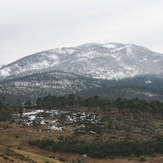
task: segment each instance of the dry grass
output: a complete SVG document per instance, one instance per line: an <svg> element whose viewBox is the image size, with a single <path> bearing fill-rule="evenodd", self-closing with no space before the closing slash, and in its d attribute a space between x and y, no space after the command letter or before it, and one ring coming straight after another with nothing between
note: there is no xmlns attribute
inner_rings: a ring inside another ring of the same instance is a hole
<svg viewBox="0 0 163 163"><path fill-rule="evenodd" d="M20 150L14 150L15 152L20 154L38 163L43 163L47 162L52 163L62 163L60 161L49 158L36 154L27 152Z"/></svg>
<svg viewBox="0 0 163 163"><path fill-rule="evenodd" d="M0 162L2 163L6 163L4 162L8 163L12 162L21 163L47 163L45 162L54 163L61 163L60 161L49 158L39 155L33 153L27 152L20 150L15 150L6 146L2 145L0 145Z"/></svg>
<svg viewBox="0 0 163 163"><path fill-rule="evenodd" d="M27 141L31 139L41 139L45 137L56 140L55 139L62 134L58 132L54 133L53 132L45 133L32 132L29 130L35 130L35 128L34 127L28 128L22 128L15 124L16 123L10 124L10 122L6 122L4 125L4 123L0 123L0 142L1 146L0 151L1 151L0 162L4 162L6 161L10 162L10 160L12 160L17 163L22 162L22 163L26 162L25 160L21 160L17 154L22 154L20 155L24 156L24 159L29 158L31 158L29 159L38 163L45 163L46 161L50 163L59 163L59 161L52 159L48 158L49 154L50 153L42 151L37 148L32 148L28 145ZM6 149L12 149L14 150L12 154L14 156L10 156L10 155ZM7 156L4 160L3 156L6 156L7 153ZM10 128L6 128L7 125ZM18 158L13 158L16 157Z"/></svg>
<svg viewBox="0 0 163 163"><path fill-rule="evenodd" d="M62 135L67 136L73 132L67 129L65 132L44 132L40 133L38 132L34 132L38 127L31 127L25 128L21 127L14 123L10 123L9 121L4 123L0 123L0 162L8 162L8 163L12 162L21 163L31 162L43 163L47 162L52 163L58 163L60 161L49 158L49 156L54 156L58 158L63 157L67 160L77 160L77 158L81 158L85 159L87 163L136 163L140 162L140 158L131 157L130 159L121 157L122 158L108 159L103 159L85 158L82 156L76 154L56 153L52 153L47 151L41 150L35 147L32 147L27 144L27 141L31 139L40 139L47 138L51 139L56 140L56 138ZM132 132L129 134L132 139L150 139L151 134L148 132L149 137L145 137L144 135L148 135L146 130L142 131L144 132L142 136L138 127L134 127L135 124L137 124L136 120L132 119L131 116L123 117L124 120L117 120L112 122L112 126L116 125L124 127L130 124ZM148 127L151 126L156 129L152 134L159 134L163 135L163 129L162 131L163 121L159 120L150 117L150 121L146 122L146 121L142 122ZM110 133L103 133L100 138L105 140L108 138L110 139L111 136L116 136L118 140L122 140L128 131L123 129L118 132L114 130ZM160 154L155 157L145 157L145 163L163 163L163 158ZM93 139L91 135L85 135L80 137L83 139L87 138L91 140ZM113 115L118 117L121 115L117 115L117 111ZM113 116L112 114L107 116ZM8 149L14 149L9 151ZM103 115L106 116L106 114ZM103 117L102 113L101 114ZM42 126L45 127L47 126Z"/></svg>

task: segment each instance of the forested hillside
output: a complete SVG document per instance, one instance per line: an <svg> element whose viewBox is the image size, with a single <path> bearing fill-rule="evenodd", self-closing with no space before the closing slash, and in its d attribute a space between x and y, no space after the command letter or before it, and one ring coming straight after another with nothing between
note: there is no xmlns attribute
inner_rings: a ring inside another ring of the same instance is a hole
<svg viewBox="0 0 163 163"><path fill-rule="evenodd" d="M69 161L73 162L73 160L86 162L87 157L91 159L93 158L106 159L121 157L135 157L140 158L139 161L149 159L148 157L155 154L159 155L163 155L163 103L157 100L151 101L142 100L137 98L131 99L123 99L119 97L115 100L100 97L96 95L92 97L85 98L71 94L67 96L53 96L49 95L42 98L38 97L35 102L27 100L23 106L20 99L14 99L18 102L14 105L6 104L6 99L4 96L0 101L0 129L1 133L0 144L4 144L11 148L17 149L21 151L32 151L39 154L39 150L43 150L46 156L51 155L61 161ZM81 154L77 157L74 157L75 154ZM69 153L69 156L68 156L63 153Z"/></svg>

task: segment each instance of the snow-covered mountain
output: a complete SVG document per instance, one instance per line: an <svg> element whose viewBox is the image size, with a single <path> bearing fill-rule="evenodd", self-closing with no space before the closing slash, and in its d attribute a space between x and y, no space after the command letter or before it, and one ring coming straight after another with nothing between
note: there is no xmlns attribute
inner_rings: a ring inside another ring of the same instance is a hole
<svg viewBox="0 0 163 163"><path fill-rule="evenodd" d="M163 77L163 54L157 53L143 47L131 44L108 43L104 44L91 43L75 47L62 48L58 48L41 52L28 56L9 64L2 68L0 68L0 81L6 80L33 74L38 73L54 71L60 71L72 73L87 77L99 79L117 79L115 80L131 77L138 76L136 75L154 74L159 77Z"/></svg>
<svg viewBox="0 0 163 163"><path fill-rule="evenodd" d="M73 93L77 96L91 96L98 95L102 97L116 98L118 97L133 98L137 97L143 99L153 100L154 99L163 101L163 54L157 53L140 46L129 44L125 45L125 44L114 43L100 44L91 43L75 47L53 49L34 54L23 58L0 68L0 96L4 96L8 99L13 102L18 98L24 100L30 99L34 100L35 98L49 94L61 96Z"/></svg>

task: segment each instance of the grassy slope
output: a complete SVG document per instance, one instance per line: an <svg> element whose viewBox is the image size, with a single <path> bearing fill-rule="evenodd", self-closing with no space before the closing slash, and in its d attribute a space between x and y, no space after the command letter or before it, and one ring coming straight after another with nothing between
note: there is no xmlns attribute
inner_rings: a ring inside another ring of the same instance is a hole
<svg viewBox="0 0 163 163"><path fill-rule="evenodd" d="M23 128L14 123L7 122L3 123L0 123L0 162L13 162L13 161L18 163L33 162L45 163L47 161L50 163L59 163L59 161L53 159L47 158L52 155L58 157L56 158L64 157L70 160L75 160L79 157L83 157L78 155L72 154L67 154L63 153L59 154L53 153L46 151L41 150L35 147L32 147L27 144L27 141L31 139L41 139L45 137L47 138L56 140L56 138L64 134L64 136L71 134L71 131L61 132L44 132L46 133L32 132L38 127ZM117 138L121 140L129 137L133 139L137 138L139 140L144 139L151 140L152 137L158 133L163 135L162 124L163 124L163 120L156 119L153 117L140 116L142 117L142 119L135 117L130 116L132 115L125 116L117 115L117 112L112 112L112 115L108 115L110 119L107 118L114 128L115 125L119 128L117 129L111 129L111 132L107 133L101 135L101 139L106 139L106 137L113 140L117 139ZM86 162L91 163L117 163L115 162L122 163L127 162L133 163L140 162L140 158L130 158L132 159L127 158L113 159L103 160L90 158L86 158ZM153 157L145 157L147 163L148 162L152 161L153 163L157 162L159 163L163 162L162 156L156 156L158 157L151 156ZM113 116L117 116L117 120L113 121L111 117L115 117ZM86 137L90 137L90 135L85 135ZM4 127L8 125L8 128ZM18 150L19 147L22 150ZM113 134L115 137L113 139ZM147 137L146 139L145 134Z"/></svg>
<svg viewBox="0 0 163 163"><path fill-rule="evenodd" d="M60 161L49 158L36 154L28 152L27 152L20 150L14 150L15 152L21 154L26 157L29 158L34 161L38 163L38 162L41 163L49 162L50 163L62 163Z"/></svg>
<svg viewBox="0 0 163 163"><path fill-rule="evenodd" d="M0 145L0 162L4 162L11 163L9 162L24 163L28 163L26 162L35 163L43 163L47 162L52 163L60 163L62 162L49 158L36 154L28 152L27 152L20 150L16 150L9 147L8 146Z"/></svg>

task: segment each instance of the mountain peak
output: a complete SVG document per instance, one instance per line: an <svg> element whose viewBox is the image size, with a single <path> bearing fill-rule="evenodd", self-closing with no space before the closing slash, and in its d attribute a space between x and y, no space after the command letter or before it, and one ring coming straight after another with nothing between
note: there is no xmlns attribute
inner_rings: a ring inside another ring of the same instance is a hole
<svg viewBox="0 0 163 163"><path fill-rule="evenodd" d="M152 51L146 48L136 45L132 44L110 43L103 43L105 44L97 43L89 43L74 47L66 47L53 49L44 51L25 57L6 66L0 69L0 80L8 79L23 76L29 75L40 72L38 73L46 72L54 70L66 72L69 72L87 77L95 78L100 79L119 79L136 76L136 75L151 74L156 74L158 75L163 73L163 55Z"/></svg>

